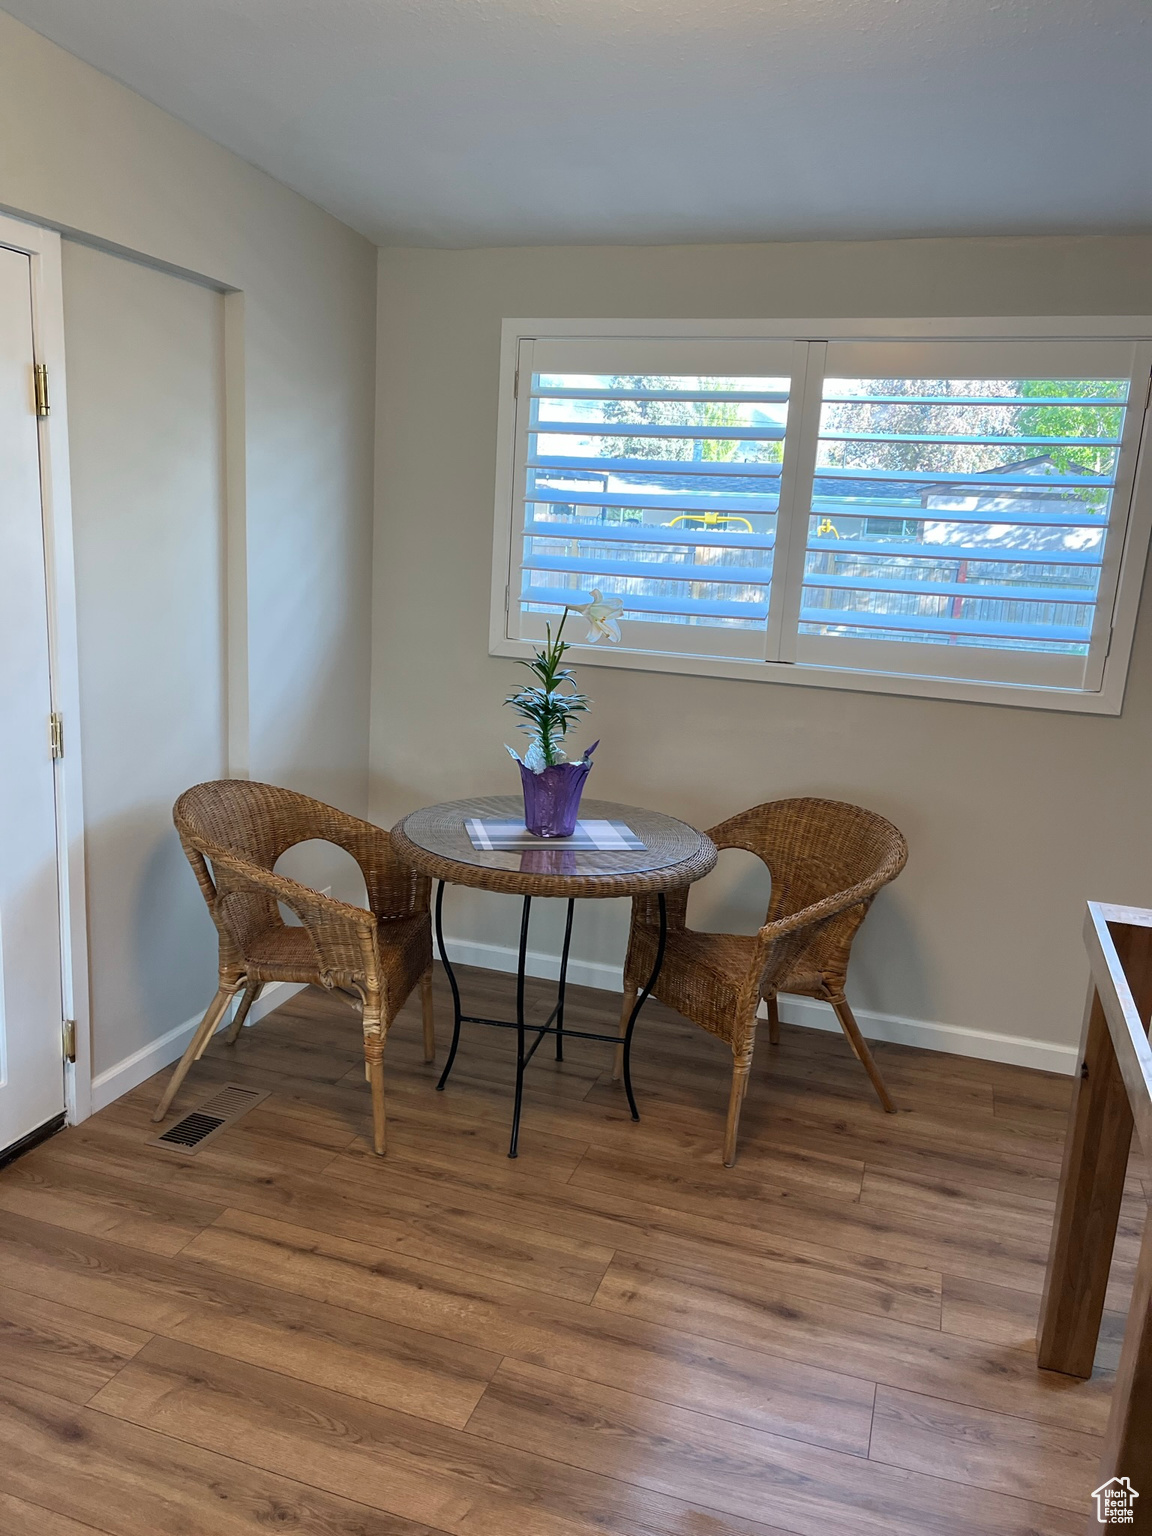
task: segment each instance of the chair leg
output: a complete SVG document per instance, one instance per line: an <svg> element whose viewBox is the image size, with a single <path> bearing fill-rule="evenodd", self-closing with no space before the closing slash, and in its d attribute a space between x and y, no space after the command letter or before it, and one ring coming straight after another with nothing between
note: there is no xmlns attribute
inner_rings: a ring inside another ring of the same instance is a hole
<svg viewBox="0 0 1152 1536"><path fill-rule="evenodd" d="M638 990L635 984L626 984L624 989L619 1033L623 1041L636 1001ZM624 1047L622 1043L615 1048L612 1082L620 1081L623 1073L623 1059Z"/></svg>
<svg viewBox="0 0 1152 1536"><path fill-rule="evenodd" d="M777 996L773 996L767 1000L767 1006L769 1041L770 1045L778 1045L780 1040L780 1021Z"/></svg>
<svg viewBox="0 0 1152 1536"><path fill-rule="evenodd" d="M374 1029L369 1024L365 1033L365 1064L366 1076L371 1090L373 1125L373 1150L376 1155L384 1157L386 1149L386 1116L384 1094L383 1059L384 1038L378 1023Z"/></svg>
<svg viewBox="0 0 1152 1536"><path fill-rule="evenodd" d="M234 985L230 987L222 983L219 987L192 1039L172 1074L152 1118L154 1123L162 1120L193 1063L199 1059L214 1033L231 999L239 988Z"/></svg>
<svg viewBox="0 0 1152 1536"><path fill-rule="evenodd" d="M866 1042L860 1031L846 997L831 1002L847 1040L869 1077L885 1112L896 1113L896 1108L890 1096Z"/></svg>
<svg viewBox="0 0 1152 1536"><path fill-rule="evenodd" d="M424 1059L426 1063L434 1062L436 1053L432 987L433 975L431 967L422 976L420 984L423 1027Z"/></svg>
<svg viewBox="0 0 1152 1536"><path fill-rule="evenodd" d="M232 1046L236 1044L250 1009L262 990L263 982L249 981L246 985L244 993L226 1036L226 1044Z"/></svg>
<svg viewBox="0 0 1152 1536"><path fill-rule="evenodd" d="M734 1060L723 1152L723 1163L726 1168L731 1168L736 1160L737 1140L741 1109L747 1090L750 1076L751 1062L740 1064Z"/></svg>

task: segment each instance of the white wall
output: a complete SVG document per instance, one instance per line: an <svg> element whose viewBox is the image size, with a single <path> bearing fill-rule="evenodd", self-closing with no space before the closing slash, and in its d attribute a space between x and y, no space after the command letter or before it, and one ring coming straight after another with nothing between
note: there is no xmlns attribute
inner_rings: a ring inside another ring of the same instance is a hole
<svg viewBox="0 0 1152 1536"><path fill-rule="evenodd" d="M594 700L594 734L600 737L594 794L661 808L704 827L761 800L808 793L856 801L888 815L908 835L912 859L899 881L879 899L857 945L850 994L869 1012L948 1026L918 1038L1055 1066L1070 1066L1087 982L1080 933L1085 898L1152 905L1152 824L1147 795L1152 729L1152 614L1141 617L1123 715L1111 718L598 668L581 678ZM382 250L379 257L378 474L372 746L372 810L385 824L420 804L478 793L515 793L515 770L502 749L514 726L502 704L516 665L486 654L500 321L505 316L719 317L1039 315L1152 312L1152 239L1133 237L642 248L579 247L464 251ZM473 942L513 943L512 900L455 891L448 901L450 931ZM620 963L627 917L615 902L580 908L573 953L598 967ZM763 882L731 870L701 894L717 923L762 921ZM963 1031L990 1032L1061 1046L1056 1052L974 1038Z"/></svg>
<svg viewBox="0 0 1152 1536"><path fill-rule="evenodd" d="M171 796L190 779L222 768L220 663L227 642L232 703L250 701L230 719L232 765L357 810L366 802L375 268L370 244L302 198L16 22L0 13L0 207L66 233L66 348L76 347L70 377L77 498L78 573L91 891L94 1054L106 1096L129 1082L115 1074L125 1059L139 1076L182 1047L178 1028L213 992L212 946L168 819ZM210 568L219 557L221 476L227 473L231 573L241 579L226 618ZM146 747L134 710L160 708L166 741ZM134 344L155 397L138 404L126 379ZM226 388L229 461L220 467L222 419L207 423ZM183 422L164 412L182 394L198 403ZM134 341L114 333L135 314L148 321ZM148 267L176 269L209 286L197 289ZM228 305L227 366L221 360L220 308ZM152 502L147 505L146 478L163 465ZM113 984L117 964L130 974Z"/></svg>
<svg viewBox="0 0 1152 1536"><path fill-rule="evenodd" d="M70 401L69 428L77 593L92 1011L97 1021L116 1020L115 1031L100 1029L94 1041L93 1070L98 1074L202 1008L215 950L213 926L172 831L170 806L185 786L226 773L223 300L217 292L101 252L66 243L63 254Z"/></svg>

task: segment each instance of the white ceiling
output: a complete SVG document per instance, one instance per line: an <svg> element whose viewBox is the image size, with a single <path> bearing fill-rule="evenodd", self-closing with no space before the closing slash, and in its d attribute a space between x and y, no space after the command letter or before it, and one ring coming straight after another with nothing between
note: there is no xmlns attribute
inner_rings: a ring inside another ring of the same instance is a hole
<svg viewBox="0 0 1152 1536"><path fill-rule="evenodd" d="M10 13L287 183L380 243L451 246L593 242L659 243L897 235L1062 232L1152 229L1152 4L1147 0L0 0Z"/></svg>

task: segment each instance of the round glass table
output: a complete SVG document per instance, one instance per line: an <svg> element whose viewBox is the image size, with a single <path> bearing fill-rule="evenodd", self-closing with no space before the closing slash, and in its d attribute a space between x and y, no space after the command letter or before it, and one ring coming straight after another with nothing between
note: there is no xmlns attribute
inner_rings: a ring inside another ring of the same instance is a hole
<svg viewBox="0 0 1152 1536"><path fill-rule="evenodd" d="M631 1045L637 1019L656 982L663 960L667 931L666 892L688 886L713 869L718 854L709 837L684 822L650 810L585 798L574 839L542 839L526 833L520 796L474 798L427 807L404 817L391 831L396 856L436 881L435 928L438 948L453 997L453 1040L437 1088L443 1091L455 1061L463 1022L517 1030L517 1069L509 1157L517 1156L525 1068L546 1035L555 1036L557 1060L562 1060L564 1036L622 1044L623 1079L632 1118L639 1119L631 1078ZM653 969L633 1008L622 1037L564 1027L565 988L575 899L655 896L659 921L659 940ZM462 1014L459 985L447 955L443 932L443 898L446 883L522 896L514 1020ZM555 1007L542 1025L525 1023L525 970L532 899L552 896L568 901Z"/></svg>

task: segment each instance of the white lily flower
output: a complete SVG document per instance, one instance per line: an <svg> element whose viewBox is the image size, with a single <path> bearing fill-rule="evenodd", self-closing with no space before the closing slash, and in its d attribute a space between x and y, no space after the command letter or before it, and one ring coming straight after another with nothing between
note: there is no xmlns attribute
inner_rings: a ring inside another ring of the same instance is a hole
<svg viewBox="0 0 1152 1536"><path fill-rule="evenodd" d="M604 638L612 642L620 642L621 632L618 620L624 608L623 600L615 596L604 597L600 589L592 589L592 601L584 606L568 605L572 611L581 615L589 625L588 643L593 644Z"/></svg>

